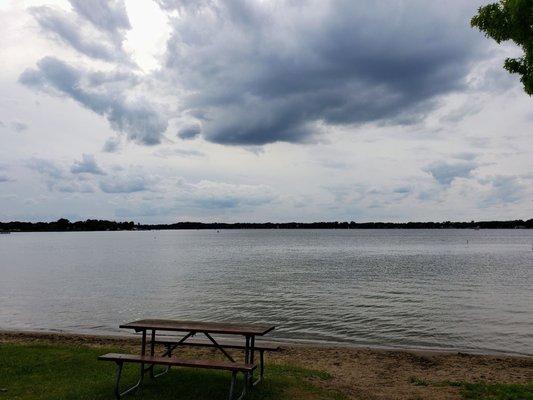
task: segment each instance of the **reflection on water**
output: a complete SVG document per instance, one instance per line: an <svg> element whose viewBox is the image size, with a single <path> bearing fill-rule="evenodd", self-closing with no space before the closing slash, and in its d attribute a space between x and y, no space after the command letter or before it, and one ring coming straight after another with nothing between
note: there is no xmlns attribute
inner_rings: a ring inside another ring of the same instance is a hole
<svg viewBox="0 0 533 400"><path fill-rule="evenodd" d="M273 323L279 327L274 334L277 338L317 340L370 345L445 348L530 353L533 346L533 295L531 290L533 265L533 231L519 230L478 231L466 230L269 230L238 231L169 231L131 232L27 233L4 234L0 239L0 329L55 329L80 332L117 333L118 324L143 317Z"/></svg>

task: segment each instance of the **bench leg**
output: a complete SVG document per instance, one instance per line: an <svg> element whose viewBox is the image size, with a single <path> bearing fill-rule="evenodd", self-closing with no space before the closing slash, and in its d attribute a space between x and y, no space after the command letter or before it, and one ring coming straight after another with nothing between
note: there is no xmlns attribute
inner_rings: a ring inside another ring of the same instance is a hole
<svg viewBox="0 0 533 400"><path fill-rule="evenodd" d="M233 371L232 374L230 386L229 396L229 400L242 400L246 396L247 392L247 384L246 380L248 379L248 375L245 373L243 373L244 378L243 385L243 389L240 395L235 399L234 398L234 391L236 386L237 374L239 374L235 371Z"/></svg>
<svg viewBox="0 0 533 400"><path fill-rule="evenodd" d="M116 399L120 399L124 396L134 391L139 388L142 388L143 377L144 375L143 367L141 364L141 375L137 383L131 387L127 389L122 392L120 390L120 382L123 366L123 362L117 362L116 374L115 381L114 392Z"/></svg>
<svg viewBox="0 0 533 400"><path fill-rule="evenodd" d="M260 359L260 363L259 368L260 370L258 379L253 382L253 386L255 386L263 381L264 377L264 350L259 350Z"/></svg>
<svg viewBox="0 0 533 400"><path fill-rule="evenodd" d="M168 355L169 359L172 355L173 349L171 345L166 345L166 350L164 354L164 355ZM171 367L169 364L165 369L165 370L160 373L155 375L154 377L156 378L165 374L169 372L171 368Z"/></svg>
<svg viewBox="0 0 533 400"><path fill-rule="evenodd" d="M171 367L170 365L165 367L162 372L156 373L155 372L155 365L151 365L148 369L150 370L150 378L155 379L163 375L164 375L170 371ZM166 356L170 357L172 356L172 352L173 350L171 345L165 345L166 349L162 356Z"/></svg>
<svg viewBox="0 0 533 400"><path fill-rule="evenodd" d="M233 400L233 394L236 382L236 372L232 372L232 374L230 386L229 396L229 400Z"/></svg>

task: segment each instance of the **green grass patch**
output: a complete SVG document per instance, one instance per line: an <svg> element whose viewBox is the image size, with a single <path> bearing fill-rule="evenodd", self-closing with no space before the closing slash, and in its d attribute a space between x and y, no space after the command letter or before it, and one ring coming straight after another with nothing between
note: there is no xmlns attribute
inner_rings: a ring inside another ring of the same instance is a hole
<svg viewBox="0 0 533 400"><path fill-rule="evenodd" d="M416 386L428 386L428 385L427 381L423 380L424 379L417 378L413 376L409 378L409 382Z"/></svg>
<svg viewBox="0 0 533 400"><path fill-rule="evenodd" d="M72 345L22 344L0 344L0 400L34 399L45 400L83 400L112 399L115 371L115 363L97 361L97 356L109 352L121 352L118 348L98 348ZM183 368L177 368L153 382L146 374L142 399L210 400L227 399L230 377L229 372ZM343 400L347 398L338 392L320 388L316 382L331 379L330 375L321 371L314 371L287 365L267 365L264 382L248 395L247 400ZM129 365L125 364L122 383L128 386L135 383L139 370L139 365ZM127 396L135 400L140 395ZM236 391L240 391L241 380Z"/></svg>
<svg viewBox="0 0 533 400"><path fill-rule="evenodd" d="M527 385L511 384L496 384L474 383L463 383L461 386L461 394L464 399L473 400L533 400L533 382Z"/></svg>
<svg viewBox="0 0 533 400"><path fill-rule="evenodd" d="M518 384L505 384L499 383L495 384L479 383L472 383L457 381L428 382L422 379L414 377L410 377L409 382L416 386L449 387L456 387L460 388L460 393L463 399L468 400L533 400L533 382L524 385Z"/></svg>

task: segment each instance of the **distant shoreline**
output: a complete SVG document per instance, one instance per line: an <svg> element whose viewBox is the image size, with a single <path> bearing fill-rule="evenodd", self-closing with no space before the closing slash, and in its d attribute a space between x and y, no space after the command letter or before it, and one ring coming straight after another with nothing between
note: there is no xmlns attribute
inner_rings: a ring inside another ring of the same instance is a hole
<svg viewBox="0 0 533 400"><path fill-rule="evenodd" d="M9 232L92 231L171 230L216 230L269 229L476 229L533 229L533 219L525 220L456 222L449 221L437 222L407 222L403 223L389 222L362 222L348 221L340 222L336 221L330 222L312 222L308 223L294 222L274 223L270 222L262 223L224 223L214 222L210 223L196 222L180 222L169 224L142 224L131 221L121 222L91 219L83 221L72 222L63 218L53 222L22 222L18 221L6 222L0 222L0 232L5 233Z"/></svg>

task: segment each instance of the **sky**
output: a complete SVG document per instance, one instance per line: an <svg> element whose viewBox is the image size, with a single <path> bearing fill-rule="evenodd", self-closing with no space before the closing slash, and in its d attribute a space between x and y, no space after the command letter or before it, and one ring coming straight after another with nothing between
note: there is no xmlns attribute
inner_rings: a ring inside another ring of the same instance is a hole
<svg viewBox="0 0 533 400"><path fill-rule="evenodd" d="M155 223L183 221L255 222L318 221L415 221L532 219L533 213L533 99L525 94L518 78L501 68L506 57L518 56L521 50L511 43L497 44L470 27L470 19L486 1L364 0L81 0L58 1L0 0L0 221L51 221L63 217L78 221L93 218Z"/></svg>

